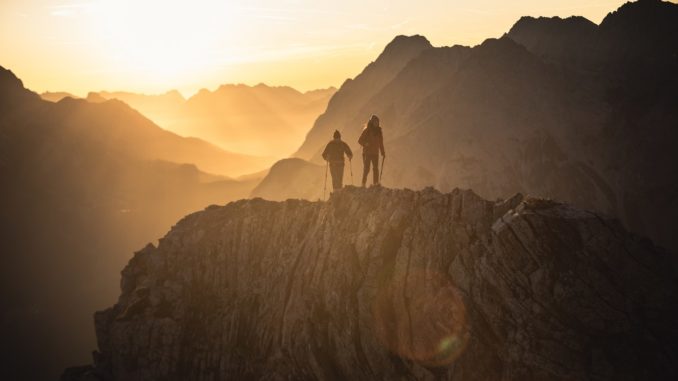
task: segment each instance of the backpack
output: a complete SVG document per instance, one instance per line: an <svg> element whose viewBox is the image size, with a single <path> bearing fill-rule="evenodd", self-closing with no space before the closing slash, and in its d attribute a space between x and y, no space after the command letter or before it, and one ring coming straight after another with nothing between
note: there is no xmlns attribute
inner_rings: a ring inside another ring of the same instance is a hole
<svg viewBox="0 0 678 381"><path fill-rule="evenodd" d="M374 138L379 136L380 132L381 132L380 129L376 128L365 128L361 134L359 138L358 142L361 146L366 147L370 146L374 141Z"/></svg>

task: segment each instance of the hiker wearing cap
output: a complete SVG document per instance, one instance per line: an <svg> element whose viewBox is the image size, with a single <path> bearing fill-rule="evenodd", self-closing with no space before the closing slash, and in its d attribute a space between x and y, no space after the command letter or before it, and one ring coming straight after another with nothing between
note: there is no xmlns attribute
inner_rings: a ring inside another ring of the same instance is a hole
<svg viewBox="0 0 678 381"><path fill-rule="evenodd" d="M342 188L343 184L344 162L344 154L351 160L353 155L351 149L345 142L341 140L341 136L340 132L335 130L333 137L334 139L327 144L321 156L328 162L332 179L333 189L336 190Z"/></svg>
<svg viewBox="0 0 678 381"><path fill-rule="evenodd" d="M370 166L372 166L373 176L373 184L376 185L380 183L379 164L379 153L381 153L382 158L385 158L385 152L383 142L383 135L379 119L376 115L372 115L369 120L366 126L362 132L358 141L363 149L363 162L364 166L362 180L362 186L365 187L368 175L370 171Z"/></svg>

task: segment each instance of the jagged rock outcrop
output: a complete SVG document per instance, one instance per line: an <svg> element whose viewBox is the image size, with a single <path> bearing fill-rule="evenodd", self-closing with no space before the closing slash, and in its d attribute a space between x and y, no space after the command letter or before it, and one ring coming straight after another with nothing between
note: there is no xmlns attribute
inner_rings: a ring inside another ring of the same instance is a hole
<svg viewBox="0 0 678 381"><path fill-rule="evenodd" d="M678 376L677 277L676 258L623 230L618 222L553 201L517 196L504 201L488 202L470 191L456 190L444 195L432 189L420 191L348 188L334 194L328 202L244 200L209 208L183 218L156 246L150 245L137 253L122 273L122 293L116 305L95 315L99 350L94 367L69 369L63 379L110 377L117 380L322 379L561 380L673 380Z"/></svg>

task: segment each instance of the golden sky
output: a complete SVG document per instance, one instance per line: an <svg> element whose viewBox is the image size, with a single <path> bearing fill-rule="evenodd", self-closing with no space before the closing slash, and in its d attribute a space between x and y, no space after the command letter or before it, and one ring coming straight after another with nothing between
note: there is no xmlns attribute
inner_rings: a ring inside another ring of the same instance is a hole
<svg viewBox="0 0 678 381"><path fill-rule="evenodd" d="M287 85L303 90L340 85L346 78L353 77L378 55L386 44L398 34L423 34L436 46L460 44L475 45L490 37L500 37L521 15L562 17L581 15L598 24L607 13L625 3L618 0L501 0L449 1L435 0L401 1L341 0L327 1L295 0L242 1L194 0L187 1L153 0L0 0L0 65L12 70L23 80L26 86L36 91L66 91L83 96L89 91L116 90L157 93L177 88L187 96L202 88L213 89L224 83Z"/></svg>

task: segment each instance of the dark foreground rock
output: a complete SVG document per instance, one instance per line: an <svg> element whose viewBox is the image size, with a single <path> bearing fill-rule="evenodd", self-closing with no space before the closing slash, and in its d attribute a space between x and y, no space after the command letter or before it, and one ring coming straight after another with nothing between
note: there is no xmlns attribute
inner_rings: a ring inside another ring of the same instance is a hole
<svg viewBox="0 0 678 381"><path fill-rule="evenodd" d="M301 379L582 380L666 380L678 378L678 272L674 256L624 231L616 221L551 201L517 196L502 202L485 201L470 191L455 190L445 195L430 189L422 191L347 188L333 195L328 202L243 200L221 207L213 206L182 219L154 248L151 244L136 254L122 273L122 294L116 305L95 315L99 349L93 367L72 369L62 379L180 380L260 379L265 380Z"/></svg>

